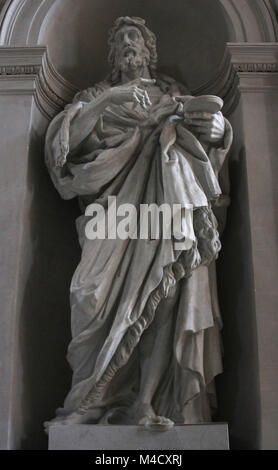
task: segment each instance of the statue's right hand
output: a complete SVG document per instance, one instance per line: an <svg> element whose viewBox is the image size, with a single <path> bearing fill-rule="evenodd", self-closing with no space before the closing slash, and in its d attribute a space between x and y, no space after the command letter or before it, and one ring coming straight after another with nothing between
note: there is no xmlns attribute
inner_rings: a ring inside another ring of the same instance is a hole
<svg viewBox="0 0 278 470"><path fill-rule="evenodd" d="M69 146L67 143L63 142L61 142L60 147L61 154L57 157L56 162L56 167L62 168L66 163L67 159L67 156L69 152Z"/></svg>
<svg viewBox="0 0 278 470"><path fill-rule="evenodd" d="M136 104L140 104L144 109L148 109L152 104L148 94L146 90L139 86L146 86L155 83L155 80L149 79L140 78L133 81L123 85L119 86L113 87L109 90L110 96L110 102L116 105L120 105L129 102L133 102L136 106Z"/></svg>
<svg viewBox="0 0 278 470"><path fill-rule="evenodd" d="M58 156L57 159L56 163L56 167L61 168L66 164L66 155L64 154L62 154Z"/></svg>

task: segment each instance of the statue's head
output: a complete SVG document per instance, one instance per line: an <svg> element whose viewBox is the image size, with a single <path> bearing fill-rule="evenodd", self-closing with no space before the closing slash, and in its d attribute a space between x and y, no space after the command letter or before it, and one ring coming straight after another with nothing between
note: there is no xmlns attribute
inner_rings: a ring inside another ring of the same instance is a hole
<svg viewBox="0 0 278 470"><path fill-rule="evenodd" d="M125 72L139 68L137 67L147 66L152 77L155 76L157 61L156 38L154 34L145 25L145 20L137 17L119 17L114 23L109 32L108 40L108 44L110 48L108 60L112 70L111 74L112 82L116 83L119 80L121 71Z"/></svg>

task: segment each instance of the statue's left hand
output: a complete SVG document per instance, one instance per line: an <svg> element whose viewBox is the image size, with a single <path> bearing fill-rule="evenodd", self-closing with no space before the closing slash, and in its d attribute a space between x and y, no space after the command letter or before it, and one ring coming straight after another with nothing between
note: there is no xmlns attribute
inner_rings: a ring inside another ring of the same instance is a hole
<svg viewBox="0 0 278 470"><path fill-rule="evenodd" d="M223 138L225 131L225 123L223 115L221 111L217 112L219 113L213 114L202 112L185 113L184 120L185 123L189 128L191 130L199 136L202 141L210 143L220 143Z"/></svg>

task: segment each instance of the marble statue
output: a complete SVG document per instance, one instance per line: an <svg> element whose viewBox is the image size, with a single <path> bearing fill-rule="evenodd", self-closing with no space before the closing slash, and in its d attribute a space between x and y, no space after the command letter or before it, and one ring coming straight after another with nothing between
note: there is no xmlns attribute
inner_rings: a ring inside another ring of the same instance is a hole
<svg viewBox="0 0 278 470"><path fill-rule="evenodd" d="M99 423L114 424L141 424L166 429L174 424L190 424L211 421L216 405L214 379L222 370L220 330L222 326L217 297L215 262L221 247L217 214L225 197L222 193L219 175L232 142L232 128L221 113L221 99L212 96L192 97L189 90L175 80L157 72L156 37L147 27L143 19L135 17L121 17L115 21L109 33L109 63L112 71L106 80L78 93L70 104L50 124L46 138L46 163L55 187L64 199L79 198L82 214L76 221L82 252L81 260L74 274L70 290L72 337L67 357L73 371L72 386L62 408L58 409L56 418L46 424L47 428L53 424ZM174 238L118 238L91 239L86 236L85 226L92 217L86 210L93 203L101 204L107 217L109 198L116 195L117 206L128 203L137 208L142 204L181 204L183 241L177 250Z"/></svg>

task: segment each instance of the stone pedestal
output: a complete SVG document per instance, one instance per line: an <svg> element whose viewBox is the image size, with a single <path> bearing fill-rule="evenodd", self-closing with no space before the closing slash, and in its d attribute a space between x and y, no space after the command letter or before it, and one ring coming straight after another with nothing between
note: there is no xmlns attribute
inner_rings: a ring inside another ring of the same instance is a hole
<svg viewBox="0 0 278 470"><path fill-rule="evenodd" d="M50 428L49 437L49 450L229 450L228 424L222 423L216 424L208 424L176 426L172 429L164 432L155 431L151 431L142 426L92 425L54 426Z"/></svg>

